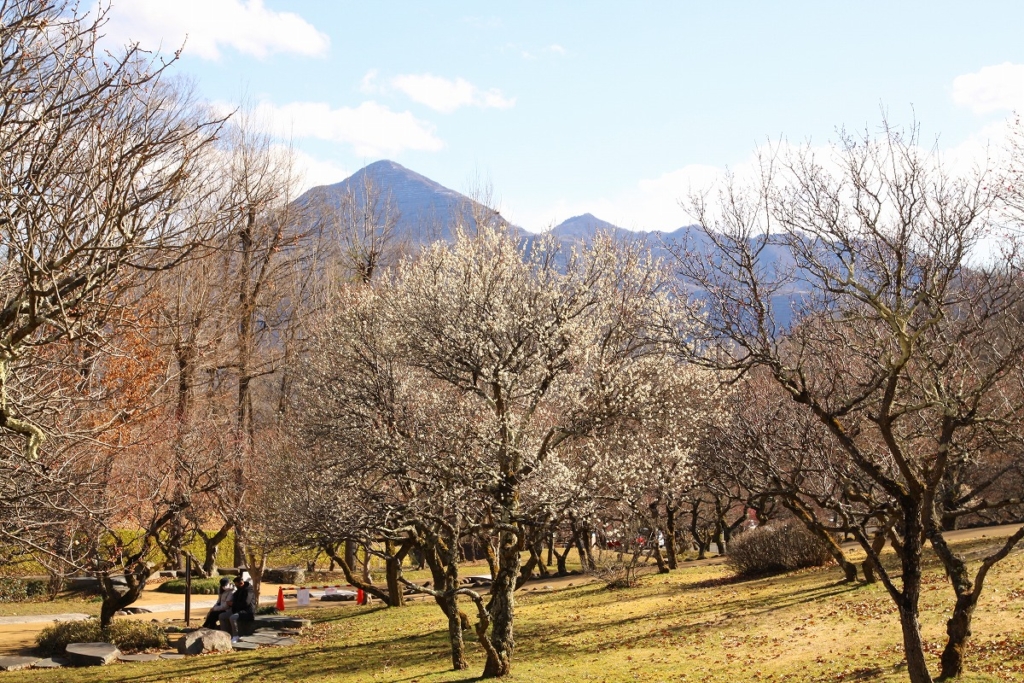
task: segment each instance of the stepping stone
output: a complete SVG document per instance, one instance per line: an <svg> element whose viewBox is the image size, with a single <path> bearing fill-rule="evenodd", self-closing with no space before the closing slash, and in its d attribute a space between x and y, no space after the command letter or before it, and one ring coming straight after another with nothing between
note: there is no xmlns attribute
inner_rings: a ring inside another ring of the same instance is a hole
<svg viewBox="0 0 1024 683"><path fill-rule="evenodd" d="M63 668L70 665L70 661L60 657L51 657L49 658L45 658L38 661L33 665L33 668L42 669L48 669Z"/></svg>
<svg viewBox="0 0 1024 683"><path fill-rule="evenodd" d="M139 654L122 654L118 656L119 661L126 662L150 662L160 660L160 655L148 653L141 653Z"/></svg>
<svg viewBox="0 0 1024 683"><path fill-rule="evenodd" d="M0 658L0 671L16 671L26 669L34 665L39 662L39 658L34 657L14 656L4 656Z"/></svg>
<svg viewBox="0 0 1024 683"><path fill-rule="evenodd" d="M312 623L309 619L285 617L283 616L259 615L255 617L255 622L257 627L283 628L291 628L300 629L309 627Z"/></svg>
<svg viewBox="0 0 1024 683"><path fill-rule="evenodd" d="M181 654L173 653L162 653L158 656L162 659L167 660L180 660L185 658L185 655Z"/></svg>
<svg viewBox="0 0 1024 683"><path fill-rule="evenodd" d="M66 653L72 664L79 666L99 666L108 664L116 660L120 653L115 645L108 643L74 643L66 646Z"/></svg>
<svg viewBox="0 0 1024 683"><path fill-rule="evenodd" d="M255 650L259 649L260 645L256 643L248 642L240 640L232 645L235 650Z"/></svg>
<svg viewBox="0 0 1024 683"><path fill-rule="evenodd" d="M266 645L272 644L281 638L275 636L253 635L255 636L247 636L239 638L240 642L245 642Z"/></svg>
<svg viewBox="0 0 1024 683"><path fill-rule="evenodd" d="M293 646L299 642L292 638L283 637L278 639L274 642L269 644L272 646L279 647Z"/></svg>

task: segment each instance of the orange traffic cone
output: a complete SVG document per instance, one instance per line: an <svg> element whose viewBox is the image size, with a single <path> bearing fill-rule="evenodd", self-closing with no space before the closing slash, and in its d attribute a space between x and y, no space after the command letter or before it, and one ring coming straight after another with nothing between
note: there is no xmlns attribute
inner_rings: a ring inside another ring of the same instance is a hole
<svg viewBox="0 0 1024 683"><path fill-rule="evenodd" d="M283 612L285 609L283 587L279 587L279 589L276 604L276 608L279 612Z"/></svg>

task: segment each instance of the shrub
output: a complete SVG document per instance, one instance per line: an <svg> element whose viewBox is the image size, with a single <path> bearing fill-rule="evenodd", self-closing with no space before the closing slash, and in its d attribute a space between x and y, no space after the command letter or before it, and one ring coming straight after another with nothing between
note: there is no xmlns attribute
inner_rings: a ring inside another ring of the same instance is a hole
<svg viewBox="0 0 1024 683"><path fill-rule="evenodd" d="M165 648L168 644L167 635L159 625L149 622L122 619L116 620L104 631L96 618L80 621L57 622L43 630L37 637L37 648L42 655L52 656L64 654L67 644L82 642L108 642L114 644L122 652L129 653L158 648Z"/></svg>
<svg viewBox="0 0 1024 683"><path fill-rule="evenodd" d="M255 612L256 615L275 615L279 613L275 605L265 605L257 608Z"/></svg>
<svg viewBox="0 0 1024 683"><path fill-rule="evenodd" d="M798 568L827 565L833 560L825 544L802 525L794 522L766 524L738 535L729 545L726 557L727 563L741 575L749 576L791 571Z"/></svg>
<svg viewBox="0 0 1024 683"><path fill-rule="evenodd" d="M0 578L0 602L19 602L36 599L47 595L47 580L38 579L8 578Z"/></svg>
<svg viewBox="0 0 1024 683"><path fill-rule="evenodd" d="M220 591L220 578L193 578L191 584L191 590L192 594L205 595L217 595ZM167 593L182 594L186 593L186 584L184 579L172 579L160 585L156 590Z"/></svg>
<svg viewBox="0 0 1024 683"><path fill-rule="evenodd" d="M618 553L601 553L595 560L595 565L585 572L603 583L611 590L633 588L639 584L641 566L639 561L641 554L638 549L634 552Z"/></svg>

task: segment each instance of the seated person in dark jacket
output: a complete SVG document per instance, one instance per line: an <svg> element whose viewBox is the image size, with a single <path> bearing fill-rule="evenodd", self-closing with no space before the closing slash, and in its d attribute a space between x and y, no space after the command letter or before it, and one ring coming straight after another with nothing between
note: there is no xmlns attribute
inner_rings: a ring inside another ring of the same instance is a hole
<svg viewBox="0 0 1024 683"><path fill-rule="evenodd" d="M236 589L232 598L230 610L221 614L220 619L220 624L223 629L232 632L232 642L237 642L239 635L239 621L252 621L254 617L254 595L251 583L246 581L241 574L234 579Z"/></svg>

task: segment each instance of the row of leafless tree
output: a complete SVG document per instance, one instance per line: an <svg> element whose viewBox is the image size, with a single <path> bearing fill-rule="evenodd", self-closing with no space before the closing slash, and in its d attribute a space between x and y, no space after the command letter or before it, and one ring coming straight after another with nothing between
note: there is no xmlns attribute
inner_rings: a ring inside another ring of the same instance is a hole
<svg viewBox="0 0 1024 683"><path fill-rule="evenodd" d="M375 220L377 237L388 239L396 217L386 196L368 213L357 214L350 195L329 206L295 202L297 182L289 152L242 111L225 120L215 116L167 73L171 62L129 46L116 55L97 47L106 20L103 12L84 15L63 0L14 0L0 4L0 369L0 559L9 564L31 558L52 572L55 590L68 573L87 571L99 578L104 595L103 622L137 598L161 554L178 567L200 538L205 552L194 560L208 573L215 572L219 545L233 538L236 565L260 565L268 547L266 518L273 505L272 471L283 448L290 364L304 345L303 316L324 304L323 286L330 278L369 277L382 255L336 248L341 236L354 241ZM325 247L326 224L333 239Z"/></svg>

